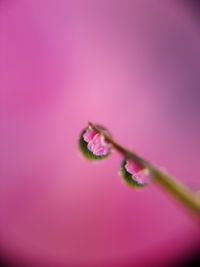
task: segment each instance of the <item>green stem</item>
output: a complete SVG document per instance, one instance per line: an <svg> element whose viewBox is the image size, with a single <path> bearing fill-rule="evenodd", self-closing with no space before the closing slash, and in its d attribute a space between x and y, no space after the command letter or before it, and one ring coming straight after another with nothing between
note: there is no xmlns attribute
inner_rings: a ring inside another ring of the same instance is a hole
<svg viewBox="0 0 200 267"><path fill-rule="evenodd" d="M175 198L184 206L188 208L191 211L200 218L200 199L196 192L193 191L180 182L173 178L162 170L139 156L133 152L128 150L119 144L115 141L102 130L97 127L90 122L89 121L88 125L103 136L109 142L112 147L116 150L125 158L133 159L135 162L143 166L149 170L154 181L155 182L157 183L162 187Z"/></svg>

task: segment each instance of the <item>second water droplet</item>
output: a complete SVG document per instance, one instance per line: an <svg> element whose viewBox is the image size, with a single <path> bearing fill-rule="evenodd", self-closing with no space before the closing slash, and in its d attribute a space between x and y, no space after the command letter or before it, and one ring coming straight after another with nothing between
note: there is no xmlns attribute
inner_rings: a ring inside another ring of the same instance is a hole
<svg viewBox="0 0 200 267"><path fill-rule="evenodd" d="M149 184L151 179L149 170L148 169L141 166L131 159L124 159L121 164L120 173L121 175L128 184L134 187L140 187L145 186Z"/></svg>

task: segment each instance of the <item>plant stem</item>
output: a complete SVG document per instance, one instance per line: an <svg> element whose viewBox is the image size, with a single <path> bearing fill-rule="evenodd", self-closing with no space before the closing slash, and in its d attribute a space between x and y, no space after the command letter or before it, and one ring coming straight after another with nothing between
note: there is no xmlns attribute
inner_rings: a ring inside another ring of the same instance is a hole
<svg viewBox="0 0 200 267"><path fill-rule="evenodd" d="M197 193L193 191L180 182L173 178L162 170L144 159L139 156L133 152L128 150L119 144L112 138L106 134L103 130L99 129L98 126L93 125L90 121L88 125L100 134L104 136L105 139L109 142L112 147L116 150L125 158L133 159L135 162L141 165L145 168L148 168L155 183L156 182L157 183L162 187L175 198L184 206L186 207L196 215L200 218L200 198L197 194Z"/></svg>

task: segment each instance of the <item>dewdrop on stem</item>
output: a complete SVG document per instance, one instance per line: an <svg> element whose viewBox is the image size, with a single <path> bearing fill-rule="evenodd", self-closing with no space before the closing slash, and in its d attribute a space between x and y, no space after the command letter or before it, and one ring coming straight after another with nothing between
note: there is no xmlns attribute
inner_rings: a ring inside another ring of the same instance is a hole
<svg viewBox="0 0 200 267"><path fill-rule="evenodd" d="M111 151L111 147L107 140L105 139L104 135L98 132L94 129L91 127L89 126L83 130L80 136L79 142L79 146L81 151L83 155L89 159L94 160L102 159L107 157L110 153ZM110 136L109 132L103 127L99 125L95 125L95 127L96 127L107 135Z"/></svg>
<svg viewBox="0 0 200 267"><path fill-rule="evenodd" d="M122 155L124 159L121 164L120 174L125 182L129 185L134 188L140 188L144 187L149 184L153 180L161 186L170 194L191 211L200 219L200 202L199 198L195 192L165 172L162 171L162 169L152 164L138 155L134 152L128 150L113 139L105 128L101 126L92 124L90 121L88 124L89 126L83 130L80 136L79 141L79 145L80 149L84 155L88 158L93 160L105 158L109 155L111 151L111 147Z"/></svg>
<svg viewBox="0 0 200 267"><path fill-rule="evenodd" d="M120 173L120 174L127 184L134 187L142 187L146 186L150 183L151 179L149 170L143 166L131 159L124 159L121 164Z"/></svg>

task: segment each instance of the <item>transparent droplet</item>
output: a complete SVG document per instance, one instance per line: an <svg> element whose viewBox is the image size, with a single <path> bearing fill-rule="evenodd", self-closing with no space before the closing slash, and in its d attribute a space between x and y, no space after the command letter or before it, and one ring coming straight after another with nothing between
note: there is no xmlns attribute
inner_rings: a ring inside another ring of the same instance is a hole
<svg viewBox="0 0 200 267"><path fill-rule="evenodd" d="M141 166L131 159L124 159L121 164L120 173L121 175L128 184L135 187L142 187L147 185L150 183L151 179L150 173L148 169Z"/></svg>
<svg viewBox="0 0 200 267"><path fill-rule="evenodd" d="M88 158L94 160L98 159L102 159L106 157L110 154L111 150L111 147L107 140L105 139L103 135L100 134L95 130L89 126L85 129L82 132L80 136L79 142L79 146L82 153ZM109 136L111 136L110 135L107 130L103 127L98 125L95 125L97 128L104 132Z"/></svg>

